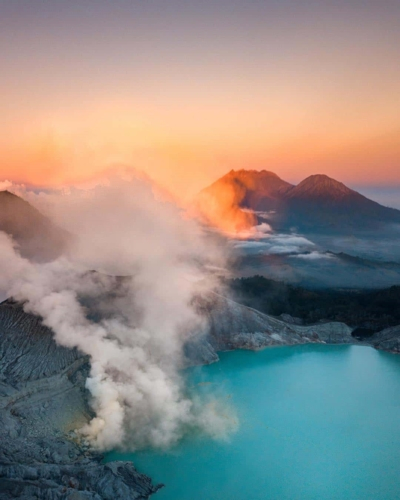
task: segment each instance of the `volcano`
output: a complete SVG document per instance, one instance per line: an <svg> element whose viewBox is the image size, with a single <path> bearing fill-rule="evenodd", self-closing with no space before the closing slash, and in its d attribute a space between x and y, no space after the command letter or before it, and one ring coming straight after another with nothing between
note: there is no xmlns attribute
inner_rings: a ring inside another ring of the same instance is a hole
<svg viewBox="0 0 400 500"><path fill-rule="evenodd" d="M323 174L311 175L295 186L283 180L274 173L269 171L241 170L230 172L199 193L198 199L207 200L208 205L213 207L214 220L218 220L218 211L223 211L225 219L230 208L232 217L241 212L256 216L256 222L248 218L248 226L267 220L273 229L285 230L294 229L304 231L310 231L343 233L366 232L379 229L387 224L400 224L400 211L380 205L346 186L342 183ZM207 210L203 211L207 218Z"/></svg>

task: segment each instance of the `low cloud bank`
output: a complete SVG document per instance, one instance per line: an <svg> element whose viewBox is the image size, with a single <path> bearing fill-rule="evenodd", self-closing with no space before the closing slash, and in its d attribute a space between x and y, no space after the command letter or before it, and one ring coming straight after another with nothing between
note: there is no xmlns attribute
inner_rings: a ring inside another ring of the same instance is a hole
<svg viewBox="0 0 400 500"><path fill-rule="evenodd" d="M226 417L226 408L190 399L180 370L184 366L183 347L186 341L204 328L204 319L197 313L194 303L196 295L207 293L215 287L210 270L224 265L224 258L219 249L205 237L199 225L185 217L173 204L157 199L151 184L145 179L135 178L124 180L113 178L92 189L71 189L65 193L44 193L25 192L26 197L52 217L55 222L72 235L67 254L53 261L39 264L21 257L16 244L4 233L0 233L0 291L23 303L25 310L41 316L45 324L54 331L56 341L64 346L76 347L91 357L91 371L87 386L93 397L93 407L97 415L81 432L97 447L104 450L120 446L135 449L151 446L166 447L174 444L188 430L200 429L214 436L224 436L235 428L235 416ZM18 194L22 194L23 187L18 186Z"/></svg>
<svg viewBox="0 0 400 500"><path fill-rule="evenodd" d="M264 223L255 227L251 233L249 230L248 234L251 239L247 240L233 240L232 244L235 249L249 253L255 254L276 255L301 254L308 255L315 246L316 245L305 237L293 234L287 234L273 233L268 230L269 226Z"/></svg>
<svg viewBox="0 0 400 500"><path fill-rule="evenodd" d="M324 252L316 251L312 251L312 252L290 256L290 257L304 260L309 261L325 259L336 259L336 257L332 254L331 254Z"/></svg>

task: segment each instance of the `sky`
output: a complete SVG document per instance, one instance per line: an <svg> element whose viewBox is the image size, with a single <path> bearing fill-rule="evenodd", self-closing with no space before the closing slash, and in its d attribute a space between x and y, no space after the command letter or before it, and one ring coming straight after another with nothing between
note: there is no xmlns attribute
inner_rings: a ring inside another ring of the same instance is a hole
<svg viewBox="0 0 400 500"><path fill-rule="evenodd" d="M145 172L177 196L188 197L231 169L248 168L272 170L286 180L295 183L311 174L324 173L353 186L368 188L400 187L400 2L396 0L214 0L0 0L0 178L42 186L61 185L89 180L115 165L128 165Z"/></svg>

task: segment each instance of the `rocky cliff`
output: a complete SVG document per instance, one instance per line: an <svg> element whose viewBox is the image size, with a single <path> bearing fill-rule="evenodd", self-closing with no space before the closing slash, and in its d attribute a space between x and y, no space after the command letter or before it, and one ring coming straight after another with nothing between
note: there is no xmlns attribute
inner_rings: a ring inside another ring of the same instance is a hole
<svg viewBox="0 0 400 500"><path fill-rule="evenodd" d="M89 369L88 359L76 350L67 349L57 345L50 330L42 325L39 318L25 313L19 305L8 302L0 304L0 500L13 498L53 500L119 500L134 500L145 499L158 489L149 478L137 472L131 463L117 462L101 464L102 456L93 452L79 440L75 432L93 416L88 404L89 396L85 388L85 382Z"/></svg>
<svg viewBox="0 0 400 500"><path fill-rule="evenodd" d="M310 343L333 343L338 344L357 343L351 334L352 329L343 323L333 322L319 323L315 325L303 326L295 324L289 315L285 316L286 321L262 313L254 309L242 305L218 294L213 294L207 298L203 298L198 305L200 311L207 318L206 329L196 342L187 345L187 353L191 362L197 364L210 363L218 360L217 352L238 349L248 349L255 350L271 346L280 346Z"/></svg>

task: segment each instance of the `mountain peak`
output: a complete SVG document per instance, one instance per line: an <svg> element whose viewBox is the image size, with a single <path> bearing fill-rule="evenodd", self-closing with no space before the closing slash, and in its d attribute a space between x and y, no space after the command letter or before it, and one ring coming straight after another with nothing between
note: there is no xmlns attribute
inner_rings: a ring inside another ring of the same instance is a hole
<svg viewBox="0 0 400 500"><path fill-rule="evenodd" d="M293 186L280 178L276 173L265 170L250 170L242 169L237 171L233 170L217 181L217 183L221 181L239 183L245 190L252 192L258 191L263 193L263 196L271 196L275 197L292 188Z"/></svg>
<svg viewBox="0 0 400 500"><path fill-rule="evenodd" d="M240 169L238 170L231 170L225 177L248 178L258 179L263 178L272 178L281 180L279 176L275 173L271 171L264 170L246 169Z"/></svg>
<svg viewBox="0 0 400 500"><path fill-rule="evenodd" d="M14 194L7 190L2 190L4 191L0 191L0 196L3 197L8 197L12 198L12 197L16 198L20 198L18 196Z"/></svg>
<svg viewBox="0 0 400 500"><path fill-rule="evenodd" d="M326 197L339 199L351 195L356 195L357 193L346 186L342 183L323 174L316 174L308 177L301 182L287 193L287 198L326 198Z"/></svg>

